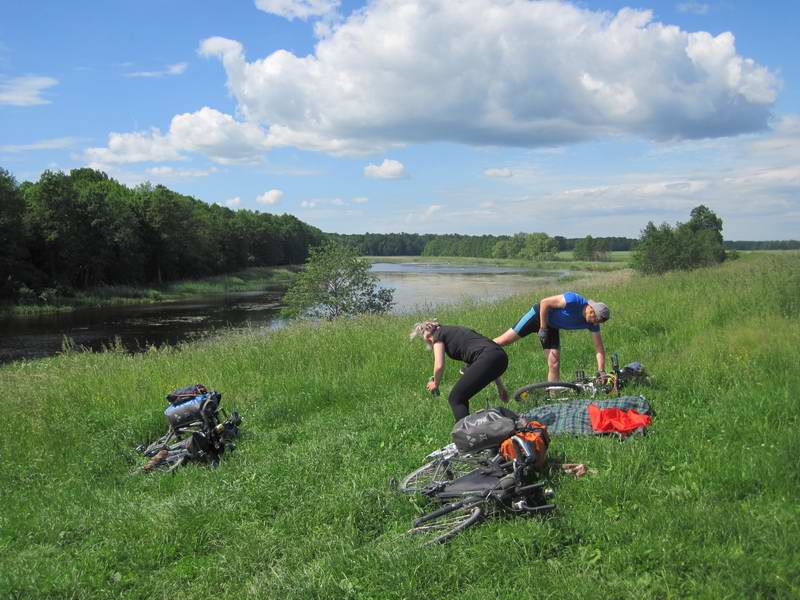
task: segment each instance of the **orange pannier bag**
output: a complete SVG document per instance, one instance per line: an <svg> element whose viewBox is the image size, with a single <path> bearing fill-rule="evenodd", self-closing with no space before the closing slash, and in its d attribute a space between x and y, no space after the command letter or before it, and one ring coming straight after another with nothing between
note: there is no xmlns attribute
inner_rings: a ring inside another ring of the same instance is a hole
<svg viewBox="0 0 800 600"><path fill-rule="evenodd" d="M528 421L526 425L518 429L514 435L527 441L533 449L535 453L534 465L538 468L542 467L545 463L550 440L546 425L536 421ZM500 454L507 460L512 460L517 458L517 452L512 440L512 436L503 441L500 446Z"/></svg>

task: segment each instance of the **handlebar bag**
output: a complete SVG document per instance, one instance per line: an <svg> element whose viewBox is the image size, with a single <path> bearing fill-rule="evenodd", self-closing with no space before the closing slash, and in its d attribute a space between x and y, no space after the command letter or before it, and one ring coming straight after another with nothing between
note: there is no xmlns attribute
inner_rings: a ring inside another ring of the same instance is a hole
<svg viewBox="0 0 800 600"><path fill-rule="evenodd" d="M514 433L517 415L510 410L493 408L478 411L459 420L455 425L451 433L452 439L460 453L468 453L486 449L498 447L501 442Z"/></svg>

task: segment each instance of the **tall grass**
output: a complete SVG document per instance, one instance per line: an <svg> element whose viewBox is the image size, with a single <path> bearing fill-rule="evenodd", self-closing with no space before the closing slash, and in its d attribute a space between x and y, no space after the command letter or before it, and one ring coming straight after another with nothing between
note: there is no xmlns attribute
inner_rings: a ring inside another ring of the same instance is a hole
<svg viewBox="0 0 800 600"><path fill-rule="evenodd" d="M118 351L95 354L74 353L0 367L4 416L0 425L0 597L367 598L799 597L800 593L800 475L795 462L800 454L797 351L800 340L800 258L796 255L759 255L711 269L588 286L578 290L609 303L614 318L603 330L607 348L646 364L655 381L644 392L658 413L649 435L622 443L606 438L556 438L550 450L555 456L597 468L598 474L577 480L553 475L558 511L549 519L499 518L474 527L443 547L419 549L403 535L422 503L393 492L388 481L415 468L430 450L447 442L452 420L446 401L424 393L432 356L405 336L418 315L369 318L331 324L299 324L265 335L255 332L132 356ZM239 448L216 469L189 466L172 475L133 476L130 471L142 461L133 448L163 433L163 397L171 388L199 381L223 392L223 406L235 404L245 418ZM465 324L491 336L505 330L527 309L534 298L510 298L493 305L477 304L439 309L441 322ZM546 366L534 338L510 347L509 387L543 378ZM590 336L577 331L562 336L564 372L594 365ZM445 373L445 386L454 383L458 366L450 362ZM493 398L488 390L472 403L474 409ZM537 290L536 297L561 290Z"/></svg>

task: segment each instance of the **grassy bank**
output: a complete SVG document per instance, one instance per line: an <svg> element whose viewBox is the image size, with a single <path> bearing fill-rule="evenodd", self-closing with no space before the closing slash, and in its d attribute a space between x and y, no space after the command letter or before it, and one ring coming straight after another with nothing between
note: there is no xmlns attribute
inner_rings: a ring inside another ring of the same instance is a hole
<svg viewBox="0 0 800 600"><path fill-rule="evenodd" d="M0 597L227 598L533 598L796 597L800 594L800 479L795 461L800 453L797 352L800 337L800 260L797 255L762 255L716 268L579 289L610 304L614 319L603 329L606 345L627 360L641 359L656 380L645 392L658 414L648 436L620 443L612 439L555 438L550 452L572 462L585 462L599 473L581 479L553 478L558 511L551 519L498 518L475 527L445 546L418 550L402 534L419 511L411 500L392 491L387 481L416 467L430 450L446 442L452 421L444 396L457 375L457 365L448 362L442 399L424 393L432 355L406 338L415 316L362 319L334 324L292 326L267 336L244 335L133 356L119 353L75 354L0 367L5 415L0 426ZM171 476L130 476L139 459L132 448L163 432L162 398L172 387L200 381L225 393L223 404L236 403L245 418L239 449L214 470L189 466ZM448 307L437 315L443 322L465 324L492 336L510 326L529 306L531 298L512 298L493 305ZM510 347L509 387L540 379L546 370L534 339ZM593 364L590 336L575 331L564 335L563 370ZM492 396L485 391L473 408Z"/></svg>
<svg viewBox="0 0 800 600"><path fill-rule="evenodd" d="M42 304L23 305L0 307L0 314L31 315L69 311L82 306L97 306L161 302L182 299L196 296L261 290L273 285L287 285L293 278L293 269L289 267L255 267L243 271L200 279L179 280L161 286L149 287L125 286L105 286L77 292L71 297L55 297Z"/></svg>
<svg viewBox="0 0 800 600"><path fill-rule="evenodd" d="M392 256L388 257L376 256L370 256L364 257L371 262L404 263L446 263L460 265L490 265L514 267L523 267L535 270L565 270L563 269L586 271L610 271L630 268L631 252L608 252L608 261L574 261L572 252L560 252L554 260L532 261L524 259L504 259L469 257L411 256Z"/></svg>

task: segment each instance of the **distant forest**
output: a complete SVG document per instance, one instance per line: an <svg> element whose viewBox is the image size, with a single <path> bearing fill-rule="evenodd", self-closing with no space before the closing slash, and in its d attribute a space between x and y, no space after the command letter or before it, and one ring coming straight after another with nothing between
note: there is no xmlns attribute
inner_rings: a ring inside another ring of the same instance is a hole
<svg viewBox="0 0 800 600"><path fill-rule="evenodd" d="M529 244L531 236L535 236L541 241L550 240L547 253L551 254L562 251L573 251L586 238L567 238L560 236L552 237L542 234L488 235L430 234L391 233L387 234L368 233L364 234L326 234L330 238L355 248L363 255L378 256L454 256L496 258L505 258L517 256L509 246ZM636 243L636 239L621 237L597 237L592 239L604 246L606 251L632 250Z"/></svg>
<svg viewBox="0 0 800 600"><path fill-rule="evenodd" d="M309 248L329 239L354 248L360 255L385 256L450 256L541 260L554 259L559 251L572 251L576 259L605 260L609 251L633 251L639 240L624 237L568 238L540 233L520 233L513 235L476 235L389 233L342 234L326 233L292 216L263 213L242 209L236 211L174 192L161 185L143 184L130 189L97 170L85 168L64 172L45 171L36 182L18 183L10 173L0 167L0 299L30 301L102 285L158 284L173 280L227 273L253 266L300 264L307 259ZM800 249L800 241L725 241L725 249L748 250Z"/></svg>
<svg viewBox="0 0 800 600"><path fill-rule="evenodd" d="M800 241L796 240L778 240L774 241L723 241L724 247L729 250L791 250L800 249Z"/></svg>
<svg viewBox="0 0 800 600"><path fill-rule="evenodd" d="M423 234L399 233L380 234L376 233L354 234L334 234L330 233L325 236L355 248L360 254L370 256L457 256L470 257L503 258L508 256L498 256L498 251L503 245L530 234L500 235ZM559 235L548 238L555 243L555 252L576 251L589 239L606 251L629 251L635 249L639 239L623 237L601 237L567 238ZM800 240L775 240L773 241L723 241L726 250L789 250L800 249Z"/></svg>

